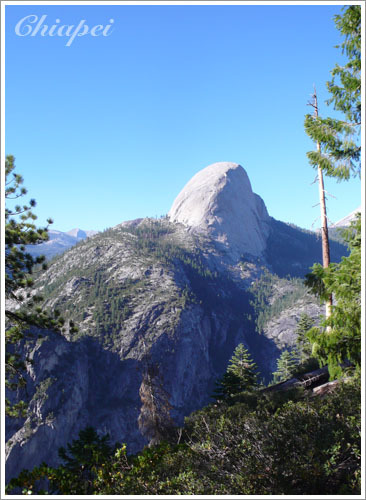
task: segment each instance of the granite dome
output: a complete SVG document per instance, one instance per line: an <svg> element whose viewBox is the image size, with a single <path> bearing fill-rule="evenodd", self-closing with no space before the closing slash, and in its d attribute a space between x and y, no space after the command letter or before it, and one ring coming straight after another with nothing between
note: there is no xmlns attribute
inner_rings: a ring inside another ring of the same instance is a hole
<svg viewBox="0 0 366 500"><path fill-rule="evenodd" d="M189 181L176 198L168 214L171 221L181 223L190 228L207 234L217 242L226 248L234 259L239 258L242 254L261 255L265 249L268 230L269 215L262 199L252 191L250 181L247 174L242 166L236 163L226 162L220 162L212 164L200 171Z"/></svg>

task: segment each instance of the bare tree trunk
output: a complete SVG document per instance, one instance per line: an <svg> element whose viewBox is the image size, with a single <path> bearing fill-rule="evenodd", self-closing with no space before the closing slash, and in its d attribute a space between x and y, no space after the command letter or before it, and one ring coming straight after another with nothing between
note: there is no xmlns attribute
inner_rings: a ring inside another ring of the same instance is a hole
<svg viewBox="0 0 366 500"><path fill-rule="evenodd" d="M322 170L320 166L318 166L318 177L319 193L321 216L321 225L322 247L322 253L323 267L325 268L329 267L330 261L329 239L325 197L323 175ZM331 293L326 303L326 320L331 315L332 299L332 295ZM313 104L314 110L314 116L318 118L318 107L316 90L314 85L314 94L313 96L314 100ZM317 151L320 152L321 150L320 144L321 143L317 142Z"/></svg>

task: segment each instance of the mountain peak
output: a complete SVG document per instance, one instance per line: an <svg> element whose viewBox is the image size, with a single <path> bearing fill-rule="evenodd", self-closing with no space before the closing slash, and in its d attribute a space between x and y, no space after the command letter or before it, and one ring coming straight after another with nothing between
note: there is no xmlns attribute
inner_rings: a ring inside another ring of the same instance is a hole
<svg viewBox="0 0 366 500"><path fill-rule="evenodd" d="M65 233L71 236L79 239L83 239L87 237L87 236L86 232L78 228L75 228Z"/></svg>
<svg viewBox="0 0 366 500"><path fill-rule="evenodd" d="M332 225L331 224L330 228L339 228L348 227L355 218L356 214L360 212L361 212L361 204L359 207L343 218Z"/></svg>
<svg viewBox="0 0 366 500"><path fill-rule="evenodd" d="M57 255L62 253L73 246L80 241L97 234L97 231L92 230L84 231L78 228L65 232L52 229L48 231L49 240L40 244L32 245L27 245L27 252L31 254L34 257L44 255L48 259L52 258Z"/></svg>
<svg viewBox="0 0 366 500"><path fill-rule="evenodd" d="M269 217L263 200L253 192L247 173L240 164L229 162L220 162L210 165L197 173L186 185L178 195L174 202L168 215L172 222L179 222L190 228L207 234L230 252L230 256L235 259L246 253L258 256L262 254L265 248L268 231L267 224Z"/></svg>

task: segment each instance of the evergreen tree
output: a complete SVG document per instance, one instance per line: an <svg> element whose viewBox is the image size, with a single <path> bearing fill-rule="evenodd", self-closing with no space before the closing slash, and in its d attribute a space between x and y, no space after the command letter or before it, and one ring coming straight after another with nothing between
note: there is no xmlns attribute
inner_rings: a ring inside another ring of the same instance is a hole
<svg viewBox="0 0 366 500"><path fill-rule="evenodd" d="M246 390L253 390L258 384L257 377L258 379L257 366L256 364L252 359L248 351L243 344L239 344L234 351L233 355L229 361L228 367L226 373L217 382L214 396L218 399L226 399Z"/></svg>
<svg viewBox="0 0 366 500"><path fill-rule="evenodd" d="M322 220L322 235L324 276L333 275L331 270L329 274L325 269L330 267L330 262L325 195L323 183L323 172L327 175L341 180L350 178L351 173L356 174L360 172L360 143L359 139L361 122L361 6L354 5L343 9L344 13L335 17L335 23L344 38L341 48L348 58L347 63L343 66L336 65L332 72L332 80L326 83L331 96L327 104L333 104L334 109L343 113L345 119L323 118L318 115L316 92L314 92L314 100L311 104L315 109L314 116L306 115L305 120L305 131L317 145L317 150L307 153L311 165L318 170L319 189ZM322 290L327 292L329 296L321 295L326 305L326 330L330 335L333 322L330 317L334 311L332 301L332 287L324 285ZM316 278L318 282L323 271L316 267ZM333 358L332 364L333 368L336 366Z"/></svg>
<svg viewBox="0 0 366 500"><path fill-rule="evenodd" d="M290 350L284 350L281 354L277 361L277 370L273 373L274 379L274 383L278 383L287 380L291 378L298 364L294 351Z"/></svg>
<svg viewBox="0 0 366 500"><path fill-rule="evenodd" d="M312 349L311 343L307 336L307 332L313 327L314 321L307 314L303 313L301 315L295 331L296 337L296 344L299 362L302 363L311 356Z"/></svg>
<svg viewBox="0 0 366 500"><path fill-rule="evenodd" d="M312 140L320 144L320 148L316 151L306 153L310 162L316 169L318 165L327 176L335 177L340 180L349 179L351 174L357 174L360 170L360 157L361 149L359 141L361 121L361 5L344 6L344 14L335 16L335 25L345 39L340 47L348 59L344 66L336 65L331 73L332 79L326 83L331 96L327 104L333 104L334 109L344 114L344 119L324 118L317 116L305 115L305 130Z"/></svg>
<svg viewBox="0 0 366 500"><path fill-rule="evenodd" d="M42 298L37 295L31 296L30 292L33 282L31 275L34 265L42 265L45 269L44 257L33 258L26 250L26 245L32 245L42 243L48 239L48 227L37 228L34 222L38 217L31 211L36 205L35 200L31 199L28 204L21 205L14 201L26 195L27 191L23 184L23 178L15 172L15 158L9 154L6 158L5 169L5 196L6 200L5 217L5 299L20 306L26 303L22 308L5 308L6 327L5 338L6 347L5 358L6 387L9 391L13 391L25 385L24 373L25 369L25 362L17 352L17 344L27 336L31 336L29 328L33 326L44 328L58 329L64 324L57 311L51 315L41 309ZM22 401L13 404L6 397L6 415L16 417L25 414L26 404ZM51 224L53 220L46 221Z"/></svg>
<svg viewBox="0 0 366 500"><path fill-rule="evenodd" d="M14 160L14 156L6 156L5 175L6 179L5 196L7 203L5 210L5 220L6 224L5 229L5 291L7 299L22 300L23 296L19 294L20 290L25 290L33 284L30 276L33 266L44 262L44 257L38 257L34 259L30 254L25 251L25 245L31 245L41 243L48 240L48 228L37 228L34 223L37 218L30 210L36 206L35 200L31 199L29 203L21 206L17 204L13 209L9 207L9 200L14 200L26 195L28 191L22 186L23 178L14 172L15 167ZM48 223L53 223L49 218ZM8 316L12 314L7 312Z"/></svg>
<svg viewBox="0 0 366 500"><path fill-rule="evenodd" d="M225 372L221 378L216 381L215 385L215 389L213 397L219 400L227 400L239 393L243 392L246 388L241 379L236 375L230 372Z"/></svg>
<svg viewBox="0 0 366 500"><path fill-rule="evenodd" d="M108 434L100 438L94 428L87 427L79 432L79 438L72 441L72 443L67 445L67 449L63 448L59 448L59 457L63 460L63 464L58 472L58 476L62 489L67 488L68 494L92 494L93 490L93 485L96 475L96 469L101 466L109 459L113 452L113 448L110 444L110 440Z"/></svg>
<svg viewBox="0 0 366 500"><path fill-rule="evenodd" d="M352 223L349 229L344 231L343 235L349 246L350 252L349 257L343 257L340 263L332 263L329 268L325 269L318 264L314 264L312 271L307 277L306 284L324 301L329 293L333 293L336 299L336 303L332 308L332 315L323 321L320 326L312 328L308 335L313 345L313 355L323 364L327 364L332 379L342 375L344 368L340 367L342 363L351 362L355 367L359 367L361 362L361 217L359 216L356 221Z"/></svg>
<svg viewBox="0 0 366 500"><path fill-rule="evenodd" d="M239 377L241 381L245 384L247 388L251 388L256 385L257 381L257 365L252 359L248 351L241 342L235 349L232 357L229 362L227 371Z"/></svg>

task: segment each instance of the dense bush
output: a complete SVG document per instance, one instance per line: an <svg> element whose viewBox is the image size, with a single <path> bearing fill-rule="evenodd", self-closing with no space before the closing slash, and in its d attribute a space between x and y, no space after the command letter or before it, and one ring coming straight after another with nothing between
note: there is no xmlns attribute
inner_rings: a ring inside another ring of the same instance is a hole
<svg viewBox="0 0 366 500"><path fill-rule="evenodd" d="M9 484L8 493L22 488L24 493L77 494L145 495L202 494L228 495L299 494L313 495L360 494L360 389L358 379L339 384L336 391L322 398L308 397L302 393L274 394L264 392L246 393L237 396L236 404L229 406L224 403L211 405L195 413L186 419L185 427L167 441L132 456L127 455L125 446L110 447L106 440L90 432L83 435L68 448L68 454L62 450L64 465L57 468L50 468L44 464L30 472L25 471Z"/></svg>

